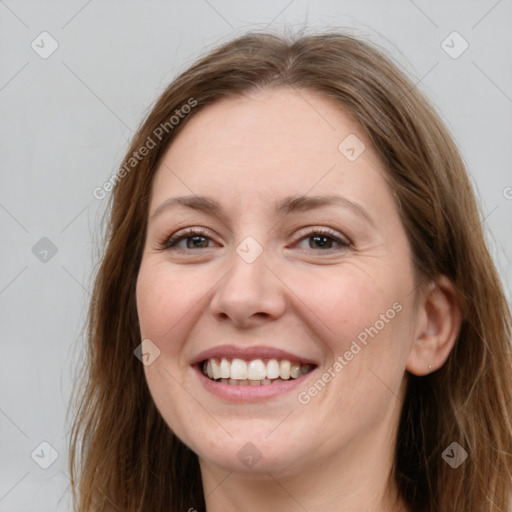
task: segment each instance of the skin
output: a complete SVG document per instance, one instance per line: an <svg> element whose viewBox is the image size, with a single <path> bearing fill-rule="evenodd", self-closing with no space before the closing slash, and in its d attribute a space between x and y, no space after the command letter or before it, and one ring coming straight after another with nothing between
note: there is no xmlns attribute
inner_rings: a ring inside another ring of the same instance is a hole
<svg viewBox="0 0 512 512"><path fill-rule="evenodd" d="M144 368L151 395L168 426L198 454L208 512L239 510L382 511L408 510L401 501L394 505L396 488L388 479L408 372L422 376L442 366L449 354L460 327L460 315L451 283L444 278L421 290L415 284L408 241L382 164L361 129L330 99L308 91L277 88L217 102L192 117L165 154L153 182L148 229L137 285L137 303L142 339L149 339L160 349L160 356ZM246 346L266 345L290 351L318 362L318 367L296 391L258 403L230 403L207 392L189 363L202 351L223 344ZM402 308L343 368L307 405L298 402L298 393L307 391L350 347L358 334L374 324L397 302ZM272 204L289 195L318 195L337 193L360 205L372 219L368 221L348 207L332 206L281 216L274 214ZM216 199L225 211L225 219L178 204L151 218L157 207L170 197L198 194ZM161 241L189 226L207 230L197 249L190 238L177 243L181 250L162 248ZM355 161L349 161L337 148L349 134L355 134L367 147ZM256 239L264 252L249 264L235 250L248 235ZM262 458L250 468L243 464L236 454L250 441ZM348 248L328 238L322 247L315 238L316 228L331 228L339 239L351 241Z"/></svg>

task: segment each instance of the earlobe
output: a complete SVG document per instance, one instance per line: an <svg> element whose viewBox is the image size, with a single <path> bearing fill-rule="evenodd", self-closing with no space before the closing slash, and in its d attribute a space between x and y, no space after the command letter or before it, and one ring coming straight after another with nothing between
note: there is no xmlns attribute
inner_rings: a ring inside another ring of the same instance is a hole
<svg viewBox="0 0 512 512"><path fill-rule="evenodd" d="M461 328L462 318L462 313L457 293L454 284L445 276L440 276L426 291L417 315L417 328L415 332L415 336L407 362L406 369L414 375L421 376L431 373L441 367L445 362L454 346Z"/></svg>

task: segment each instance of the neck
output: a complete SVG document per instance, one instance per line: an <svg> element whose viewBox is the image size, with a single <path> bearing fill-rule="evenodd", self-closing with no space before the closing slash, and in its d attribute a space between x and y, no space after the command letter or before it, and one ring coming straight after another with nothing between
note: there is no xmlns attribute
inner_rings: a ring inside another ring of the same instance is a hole
<svg viewBox="0 0 512 512"><path fill-rule="evenodd" d="M305 475L301 478L289 479L277 478L268 472L266 480L249 480L232 473L225 473L216 484L205 487L206 503L206 512L231 512L243 510L247 512L260 512L264 510L285 510L291 512L350 512L362 510L366 512L412 512L397 495L396 490L383 489L381 486L365 491L362 486L351 486L347 484L351 478L343 479L345 483L340 483L341 479L325 478L325 476Z"/></svg>

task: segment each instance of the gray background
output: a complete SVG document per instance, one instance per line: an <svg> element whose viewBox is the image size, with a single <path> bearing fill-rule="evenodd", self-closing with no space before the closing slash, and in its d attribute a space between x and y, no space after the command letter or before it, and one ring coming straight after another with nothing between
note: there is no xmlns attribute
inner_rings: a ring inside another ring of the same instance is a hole
<svg viewBox="0 0 512 512"><path fill-rule="evenodd" d="M82 353L80 337L90 293L92 271L101 234L99 220L107 200L96 200L91 192L117 170L132 134L157 96L179 71L183 70L208 48L252 29L282 31L284 26L295 32L305 25L311 28L345 27L389 49L436 105L458 143L476 187L488 240L510 300L512 243L509 236L512 207L512 67L512 4L511 0L451 1L278 1L238 2L225 0L163 1L79 0L56 2L0 0L0 130L0 159L1 163L0 216L2 239L0 274L0 317L2 351L0 361L0 512L69 510L67 448L70 423L66 413L76 365ZM46 30L60 46L45 60L31 47L32 41L40 53L51 49L50 40L39 35ZM448 36L456 30L470 47L455 59L444 50L450 45L452 54L462 50L463 40ZM40 467L52 462L46 440L60 455L46 470Z"/></svg>

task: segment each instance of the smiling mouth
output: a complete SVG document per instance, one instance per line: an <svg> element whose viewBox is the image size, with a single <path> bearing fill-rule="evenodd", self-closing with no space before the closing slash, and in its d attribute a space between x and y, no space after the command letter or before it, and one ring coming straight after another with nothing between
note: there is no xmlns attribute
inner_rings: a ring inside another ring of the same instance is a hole
<svg viewBox="0 0 512 512"><path fill-rule="evenodd" d="M311 372L315 367L315 365L309 364L304 364L284 359L254 359L247 361L237 358L211 358L200 363L202 373L212 381L235 386L254 385L269 385L274 383L295 380Z"/></svg>

